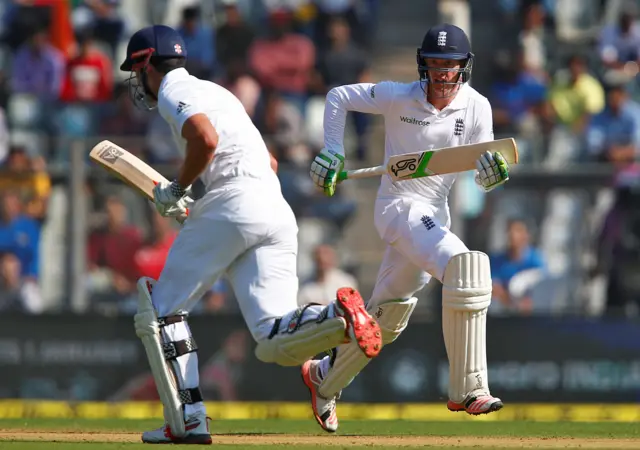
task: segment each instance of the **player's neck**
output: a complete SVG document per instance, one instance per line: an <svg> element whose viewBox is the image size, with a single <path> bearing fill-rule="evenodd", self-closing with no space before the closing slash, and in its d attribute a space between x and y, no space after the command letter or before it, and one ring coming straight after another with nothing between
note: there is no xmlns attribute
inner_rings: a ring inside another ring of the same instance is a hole
<svg viewBox="0 0 640 450"><path fill-rule="evenodd" d="M427 101L438 110L440 111L447 107L453 100L454 96L442 98L435 98L431 95L427 95Z"/></svg>

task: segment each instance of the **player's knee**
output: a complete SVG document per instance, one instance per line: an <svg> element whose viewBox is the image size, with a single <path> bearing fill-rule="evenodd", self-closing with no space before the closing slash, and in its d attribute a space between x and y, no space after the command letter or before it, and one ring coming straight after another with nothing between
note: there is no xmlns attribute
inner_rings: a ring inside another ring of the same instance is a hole
<svg viewBox="0 0 640 450"><path fill-rule="evenodd" d="M408 299L401 299L389 300L379 303L370 309L369 313L376 318L381 329L383 345L389 344L396 340L398 336L402 333L407 326L410 317L417 303L417 298L413 297Z"/></svg>
<svg viewBox="0 0 640 450"><path fill-rule="evenodd" d="M138 298L137 311L134 317L134 323L136 334L140 339L146 336L155 336L158 332L158 325L156 312L152 302L152 291L155 280L147 277L142 277L137 281Z"/></svg>
<svg viewBox="0 0 640 450"><path fill-rule="evenodd" d="M157 335L159 328L165 325L181 322L185 320L184 314L170 313L164 314L164 311L157 311L152 300L152 294L154 285L157 280L147 277L142 277L137 281L138 298L137 311L134 317L134 324L136 333L138 337Z"/></svg>
<svg viewBox="0 0 640 450"><path fill-rule="evenodd" d="M469 251L453 256L447 264L443 278L443 303L447 308L469 311L479 311L490 307L492 286L491 280L490 263L488 256L484 253L477 251Z"/></svg>
<svg viewBox="0 0 640 450"><path fill-rule="evenodd" d="M275 340L266 338L257 341L257 345L255 350L255 354L258 360L267 363L274 363L283 366L298 366L304 363L309 358L307 357L297 358L293 355L288 354L279 344L279 340Z"/></svg>
<svg viewBox="0 0 640 450"><path fill-rule="evenodd" d="M276 319L268 335L257 339L255 354L260 361L270 363L275 363L282 366L298 366L318 354L326 351L339 345L345 341L346 321L340 317L329 318L323 313L311 319L304 314L311 304L301 307L284 317Z"/></svg>

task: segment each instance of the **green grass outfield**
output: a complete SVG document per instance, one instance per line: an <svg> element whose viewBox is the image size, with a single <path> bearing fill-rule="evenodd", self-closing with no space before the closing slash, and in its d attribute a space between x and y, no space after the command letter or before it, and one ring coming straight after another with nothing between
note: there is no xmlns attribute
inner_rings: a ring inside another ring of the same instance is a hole
<svg viewBox="0 0 640 450"><path fill-rule="evenodd" d="M630 422L552 422L469 420L465 422L384 420L342 420L339 432L331 435L322 432L313 420L262 419L258 420L214 420L211 426L215 448L259 450L291 449L318 450L323 448L357 450L438 448L436 449L510 449L523 448L604 449L640 449L640 424ZM22 419L0 419L0 450L100 450L123 449L128 450L149 449L149 445L140 444L140 433L144 430L158 427L162 421L123 419L58 419L20 418Z"/></svg>

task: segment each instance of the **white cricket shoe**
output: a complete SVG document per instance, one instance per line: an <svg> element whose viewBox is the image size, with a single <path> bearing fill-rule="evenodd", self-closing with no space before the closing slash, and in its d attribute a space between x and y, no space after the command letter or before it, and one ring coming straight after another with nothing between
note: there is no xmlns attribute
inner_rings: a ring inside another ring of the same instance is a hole
<svg viewBox="0 0 640 450"><path fill-rule="evenodd" d="M142 435L142 442L152 444L201 444L208 445L212 444L212 439L209 431L208 422L210 419L203 414L196 414L187 417L185 423L186 434L181 437L176 437L172 435L170 427L167 423L162 427L155 430L144 432Z"/></svg>
<svg viewBox="0 0 640 450"><path fill-rule="evenodd" d="M490 394L481 392L477 394L470 394L463 402L459 403L448 400L447 407L450 411L455 412L465 411L471 415L475 415L488 414L502 409L504 405L501 399L494 397Z"/></svg>
<svg viewBox="0 0 640 450"><path fill-rule="evenodd" d="M327 399L321 396L316 392L322 380L319 370L320 360L309 360L302 365L301 370L301 374L304 382L310 391L312 408L314 416L321 427L328 432L335 432L338 428L338 419L336 413L336 398Z"/></svg>

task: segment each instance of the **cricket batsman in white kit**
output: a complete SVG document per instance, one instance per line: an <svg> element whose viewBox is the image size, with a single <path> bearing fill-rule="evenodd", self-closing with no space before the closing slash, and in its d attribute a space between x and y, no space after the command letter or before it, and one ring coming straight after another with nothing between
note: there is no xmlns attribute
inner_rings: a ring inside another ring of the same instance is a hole
<svg viewBox="0 0 640 450"><path fill-rule="evenodd" d="M383 345L393 342L406 327L417 301L414 296L433 276L443 283L442 306L443 335L450 366L448 409L476 415L497 411L503 407L502 401L490 394L488 383L485 333L487 312L491 299L492 286L488 256L482 252L470 251L460 239L450 231L449 192L457 174L450 174L393 182L386 174L382 178L375 205L375 226L387 246L372 295L366 307L377 319L382 331ZM325 147L312 163L311 178L329 197L335 193L338 173L344 168L343 139L347 110L383 115L385 120L385 159L395 155L493 140L492 111L489 101L468 84L474 59L468 38L462 29L449 24L442 24L429 29L417 54L419 81L407 84L386 81L376 84L363 83L336 87L327 94L324 117L324 135ZM338 427L335 399L369 362L354 344L342 344L331 357L307 362L302 366L302 376L311 394L314 416L325 431L334 432ZM508 164L498 152L487 152L477 162L476 183L486 192L508 181Z"/></svg>
<svg viewBox="0 0 640 450"><path fill-rule="evenodd" d="M239 307L257 345L255 352L259 360L284 366L299 366L316 355L348 342L354 342L364 358L376 357L382 346L380 327L368 313L358 292L347 287L338 290L336 299L325 305L297 305L298 279L296 273L297 245L297 225L293 212L283 197L272 159L261 136L237 98L219 85L193 77L185 70L186 46L179 34L169 26L155 25L136 32L129 41L126 58L120 69L132 73L128 80L130 93L134 102L149 109L157 108L171 128L173 136L185 159L174 182L160 182L154 189L154 202L159 214L169 217L189 214L167 257L163 271L157 281L145 277L138 281L139 300L134 322L137 336L142 340L163 407L166 423L162 428L143 433L142 440L148 443L179 443L208 444L212 443L199 384L197 346L187 323L188 312L221 275L225 275L233 288Z"/></svg>

